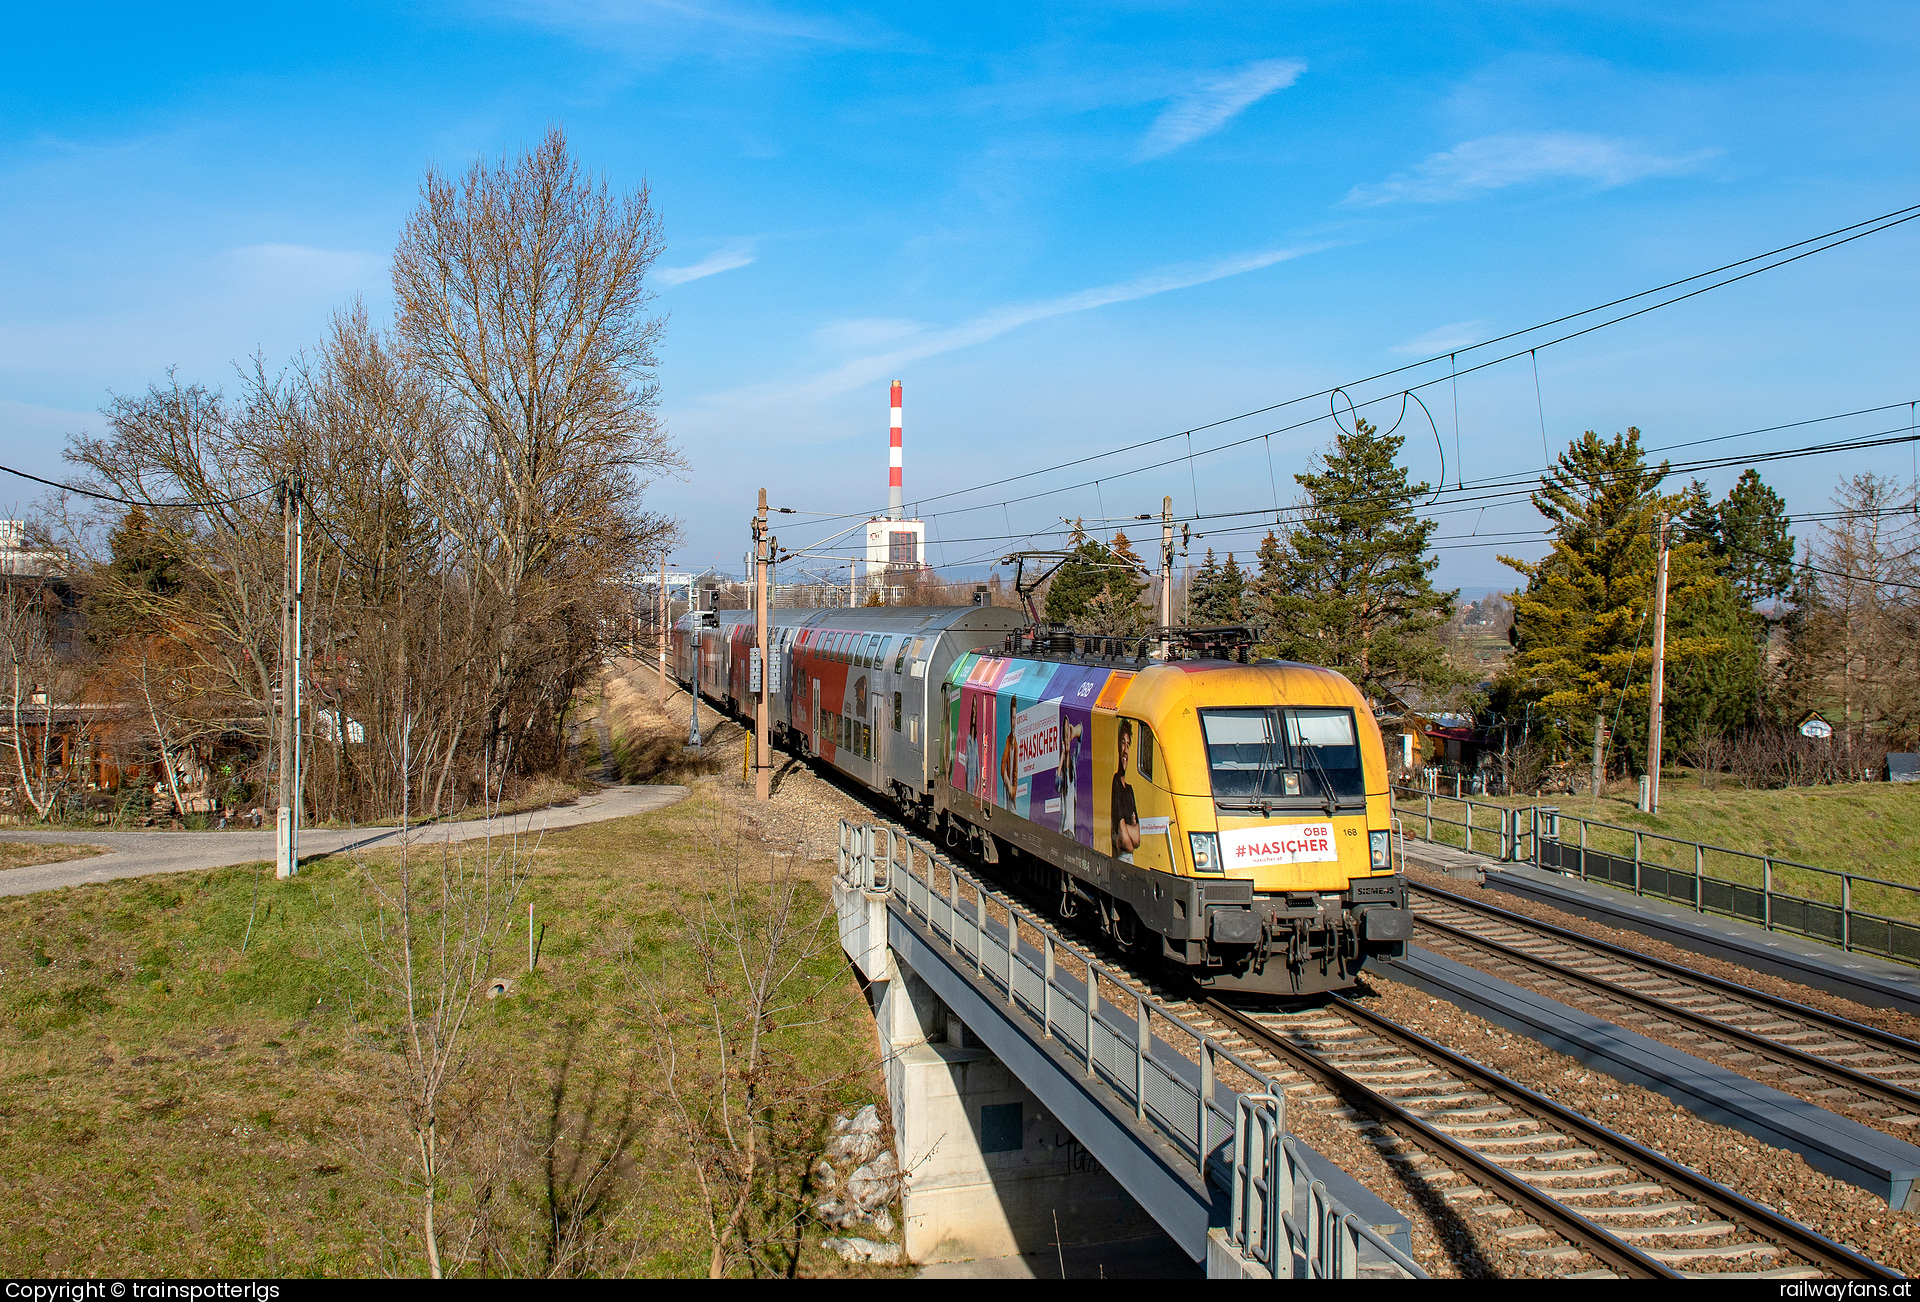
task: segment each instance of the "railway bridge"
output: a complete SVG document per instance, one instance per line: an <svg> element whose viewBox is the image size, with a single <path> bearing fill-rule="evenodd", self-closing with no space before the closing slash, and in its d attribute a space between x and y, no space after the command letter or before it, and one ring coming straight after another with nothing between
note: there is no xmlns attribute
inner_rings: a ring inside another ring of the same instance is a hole
<svg viewBox="0 0 1920 1302"><path fill-rule="evenodd" d="M1285 1131L1285 1096L1265 1073L1055 932L1050 924L898 828L842 822L834 896L843 946L865 983L879 1029L901 1168L907 1256L917 1264L1057 1251L1079 1244L1111 1243L1162 1231L1212 1278L1426 1277L1410 1257L1410 1227L1392 1209Z"/></svg>

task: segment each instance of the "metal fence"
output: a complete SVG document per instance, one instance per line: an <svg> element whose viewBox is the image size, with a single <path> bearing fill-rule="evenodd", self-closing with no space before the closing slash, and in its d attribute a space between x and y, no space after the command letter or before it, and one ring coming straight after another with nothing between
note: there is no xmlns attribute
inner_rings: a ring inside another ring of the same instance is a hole
<svg viewBox="0 0 1920 1302"><path fill-rule="evenodd" d="M1323 1278L1362 1268L1399 1277L1426 1278L1425 1273L1330 1196L1285 1140L1281 1097L1261 1070L1186 1022L1162 1004L1114 979L1090 953L1054 935L1049 923L984 886L928 845L891 828L840 822L838 876L847 888L893 896L928 942L948 948L1009 1009L1132 1108L1137 1121L1157 1129L1191 1164L1203 1183L1225 1188L1233 1207L1250 1209L1249 1235L1236 1238L1236 1247L1268 1268L1279 1255L1268 1228L1288 1236L1289 1273ZM1252 1095L1217 1088L1223 1067L1243 1077L1256 1092ZM1251 1096L1267 1101L1251 1122L1244 1101ZM1296 1197L1304 1198L1298 1217L1291 1211ZM1021 934L1023 930L1039 936L1037 945Z"/></svg>
<svg viewBox="0 0 1920 1302"><path fill-rule="evenodd" d="M1564 813L1555 806L1511 806L1395 786L1396 811L1404 832L1510 862L1521 862L1687 905L1700 913L1728 917L1906 963L1920 965L1920 887L1684 839Z"/></svg>

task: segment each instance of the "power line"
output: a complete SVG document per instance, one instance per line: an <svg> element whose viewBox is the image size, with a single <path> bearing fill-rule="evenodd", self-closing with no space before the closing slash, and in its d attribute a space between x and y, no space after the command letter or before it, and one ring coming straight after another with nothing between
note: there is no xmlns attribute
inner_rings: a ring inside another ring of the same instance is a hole
<svg viewBox="0 0 1920 1302"><path fill-rule="evenodd" d="M1920 205L1911 205L1666 283L1470 345L1355 380L1150 439L923 499L932 502L993 488L1178 439L1306 401L1333 395L1343 389L1365 385L1554 327L1756 263L1766 264L1526 348L1408 388L1404 393L1468 375L1626 321L1920 218ZM1390 392L1357 405L1366 406L1396 396ZM1232 447L1235 443L1201 450L1197 455ZM840 518L851 518L862 513L846 513Z"/></svg>
<svg viewBox="0 0 1920 1302"><path fill-rule="evenodd" d="M270 484L255 491L232 497L199 501L158 502L146 501L106 494L62 482L51 480L1 464L0 471L59 490L96 500L131 506L160 509L203 508L233 504L261 496L274 490L275 485Z"/></svg>

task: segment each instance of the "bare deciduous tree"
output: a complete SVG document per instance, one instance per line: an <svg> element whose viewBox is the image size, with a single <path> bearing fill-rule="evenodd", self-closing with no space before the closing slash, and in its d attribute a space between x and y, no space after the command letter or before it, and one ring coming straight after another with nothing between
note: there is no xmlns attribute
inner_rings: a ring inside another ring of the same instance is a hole
<svg viewBox="0 0 1920 1302"><path fill-rule="evenodd" d="M371 862L359 866L371 917L358 926L355 937L365 980L364 995L357 1003L358 1025L385 1068L396 1119L410 1149L407 1174L420 1196L421 1235L430 1276L441 1279L449 1267L442 1249L442 1196L451 1172L484 1109L483 1095L489 1076L472 1016L494 976L495 951L517 914L514 906L524 887L523 851L516 841L488 839L477 847L449 845L425 857L432 866L422 873L419 855L403 847L391 871ZM450 1256L455 1266L468 1254L463 1250Z"/></svg>
<svg viewBox="0 0 1920 1302"><path fill-rule="evenodd" d="M696 1183L710 1244L709 1278L724 1278L737 1266L756 1263L765 1244L784 1239L802 1208L784 1203L776 1186L780 1177L806 1171L817 1145L814 1115L841 1082L807 1075L792 1058L793 1036L842 1012L833 990L847 981L832 904L802 878L795 855L770 856L763 875L748 868L733 847L713 846L711 886L686 915L683 947L672 958L675 968L692 967L696 988L690 1000L660 973L634 969L637 1011L651 1027L661 1061L663 1102Z"/></svg>
<svg viewBox="0 0 1920 1302"><path fill-rule="evenodd" d="M476 163L457 184L432 171L394 256L395 336L406 366L419 373L446 414L448 439L427 457L397 440L387 447L445 528L460 538L499 610L500 630L485 691L491 726L509 764L539 719L563 709L571 673L528 679L526 668L550 653L553 616L664 540L670 526L638 509L645 478L680 468L680 456L656 418L655 349L665 321L647 315L646 273L664 245L646 187L619 197L583 173L556 127L537 149L513 162Z"/></svg>

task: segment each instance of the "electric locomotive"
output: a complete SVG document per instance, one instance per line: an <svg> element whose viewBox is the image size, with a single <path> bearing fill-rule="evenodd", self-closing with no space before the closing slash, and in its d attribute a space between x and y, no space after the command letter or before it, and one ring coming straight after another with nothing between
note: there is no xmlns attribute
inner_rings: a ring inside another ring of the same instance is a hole
<svg viewBox="0 0 1920 1302"><path fill-rule="evenodd" d="M1028 879L1066 916L1089 915L1119 944L1158 955L1210 989L1289 997L1352 987L1367 957L1398 955L1413 932L1404 879L1394 871L1386 761L1378 729L1358 690L1333 670L1287 662L1237 663L1206 650L1150 660L1143 643L1028 629L1024 618L1003 608L888 608L771 612L772 724L780 739L898 802L906 819ZM677 675L744 716L752 710L746 671L754 617L737 612L692 612L674 630Z"/></svg>

